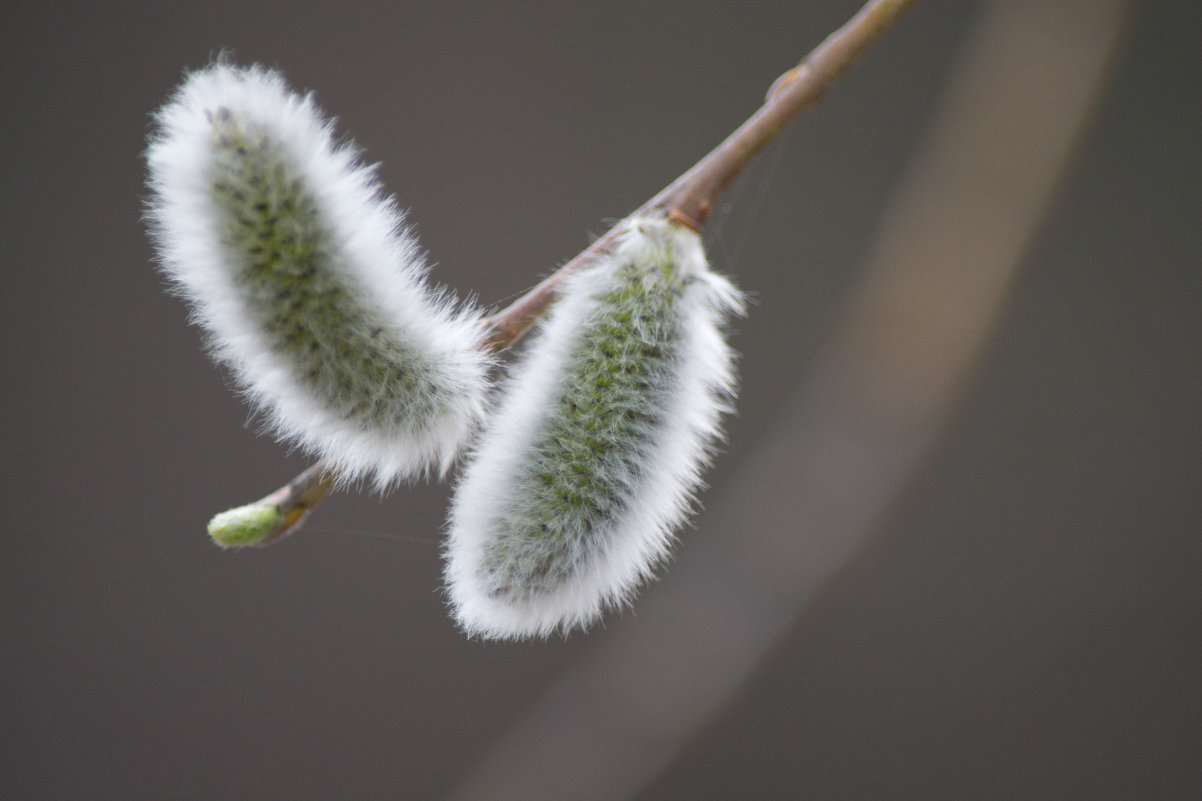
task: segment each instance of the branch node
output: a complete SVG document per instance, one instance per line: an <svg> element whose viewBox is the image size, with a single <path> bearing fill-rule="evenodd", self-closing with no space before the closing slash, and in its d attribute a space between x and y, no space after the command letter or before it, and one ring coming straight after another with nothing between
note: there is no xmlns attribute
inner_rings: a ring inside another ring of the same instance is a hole
<svg viewBox="0 0 1202 801"><path fill-rule="evenodd" d="M696 232L700 233L703 226L702 222L696 221L689 215L676 206L668 211L667 218L671 223L688 228ZM700 215L703 219L707 217L710 210L708 203L704 203L701 208L702 214Z"/></svg>

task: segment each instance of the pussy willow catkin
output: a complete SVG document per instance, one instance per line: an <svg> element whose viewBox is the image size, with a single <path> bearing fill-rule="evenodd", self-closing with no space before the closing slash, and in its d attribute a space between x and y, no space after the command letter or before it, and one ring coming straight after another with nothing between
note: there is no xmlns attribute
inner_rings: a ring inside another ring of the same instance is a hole
<svg viewBox="0 0 1202 801"><path fill-rule="evenodd" d="M335 144L332 128L311 99L290 92L280 74L257 68L243 69L220 63L191 74L156 118L157 128L147 153L152 194L148 212L163 271L192 306L194 319L205 328L214 356L231 368L236 380L279 437L298 443L348 478L372 478L379 487L432 467L444 471L480 418L485 405L488 358L478 345L482 331L479 316L425 285L426 259L391 200L383 198L371 168L362 165L353 146Z"/></svg>
<svg viewBox="0 0 1202 801"><path fill-rule="evenodd" d="M451 508L445 577L453 612L466 633L488 638L520 638L585 627L609 607L628 601L634 590L667 557L676 530L686 518L734 392L733 356L720 331L727 315L742 312L743 298L727 280L709 271L698 235L659 218L635 219L610 253L569 279L558 302L508 380L502 397L462 476Z"/></svg>

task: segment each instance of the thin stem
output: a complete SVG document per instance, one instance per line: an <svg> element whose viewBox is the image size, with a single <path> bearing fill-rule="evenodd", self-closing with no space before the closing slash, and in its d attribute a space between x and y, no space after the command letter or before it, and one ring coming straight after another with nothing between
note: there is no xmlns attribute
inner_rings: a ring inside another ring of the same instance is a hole
<svg viewBox="0 0 1202 801"><path fill-rule="evenodd" d="M852 19L829 36L794 68L780 76L770 87L763 105L742 125L700 161L545 280L489 319L482 345L490 351L499 352L514 344L539 320L558 296L559 289L566 277L590 263L610 247L631 218L657 211L675 222L700 232L720 195L760 151L772 141L802 111L817 104L833 84L916 0L870 0ZM299 514L269 541L273 541L292 531L331 489L335 481L318 462L269 498L285 493L297 499Z"/></svg>
<svg viewBox="0 0 1202 801"><path fill-rule="evenodd" d="M916 0L871 0L847 23L824 40L795 67L783 74L773 83L762 106L730 136L686 172L533 289L488 320L490 329L485 341L490 350L499 351L513 344L533 326L556 298L564 278L606 252L631 218L653 212L662 212L675 221L700 232L718 198L758 153L765 147L802 111L818 103L828 89Z"/></svg>
<svg viewBox="0 0 1202 801"><path fill-rule="evenodd" d="M782 131L802 111L817 104L828 90L855 62L860 56L916 0L878 0L866 4L856 16L826 39L795 67L779 77L769 90L763 106L720 145L650 202L648 207L664 207L673 219L696 230L701 230L719 197L750 161Z"/></svg>
<svg viewBox="0 0 1202 801"><path fill-rule="evenodd" d="M278 505L283 515L282 523L260 544L265 545L270 544L295 530L315 507L324 499L336 482L337 476L318 462L302 472L285 486L263 499L262 503L273 503Z"/></svg>

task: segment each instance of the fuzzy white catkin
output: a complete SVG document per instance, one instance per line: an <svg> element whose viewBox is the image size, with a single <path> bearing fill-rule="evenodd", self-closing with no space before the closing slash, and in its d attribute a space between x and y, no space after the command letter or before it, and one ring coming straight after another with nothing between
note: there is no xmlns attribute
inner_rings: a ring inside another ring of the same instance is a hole
<svg viewBox="0 0 1202 801"><path fill-rule="evenodd" d="M709 271L698 234L657 217L635 219L608 255L569 278L559 301L510 375L498 405L466 465L451 506L444 578L452 610L465 633L484 638L521 638L586 627L609 608L629 602L634 591L668 555L676 532L687 518L734 393L733 355L721 332L728 314L743 312L743 297L727 280Z"/></svg>
<svg viewBox="0 0 1202 801"><path fill-rule="evenodd" d="M156 129L147 152L151 196L147 213L163 272L192 306L193 318L205 329L214 357L229 366L237 382L279 438L299 444L350 479L371 478L380 487L432 468L445 471L484 413L489 359L479 345L482 329L479 315L425 284L425 257L392 200L383 196L371 168L362 164L354 147L336 143L332 126L309 97L291 92L278 72L218 63L191 74L156 116Z"/></svg>

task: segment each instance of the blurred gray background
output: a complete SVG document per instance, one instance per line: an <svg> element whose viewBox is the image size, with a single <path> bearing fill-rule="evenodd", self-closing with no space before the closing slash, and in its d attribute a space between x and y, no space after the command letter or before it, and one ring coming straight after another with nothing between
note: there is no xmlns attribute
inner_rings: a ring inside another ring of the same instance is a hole
<svg viewBox="0 0 1202 801"><path fill-rule="evenodd" d="M215 1L113 3L8 3L0 14L0 90L3 96L4 404L0 794L9 799L440 798L452 793L543 692L643 619L707 537L757 542L756 525L711 528L704 511L683 535L677 558L634 606L588 634L519 645L470 643L451 624L438 585L446 486L420 484L385 497L335 495L294 538L262 552L220 552L203 533L211 514L268 493L307 464L247 427L247 411L203 354L182 302L163 293L139 219L148 118L182 77L220 51L281 68L367 150L430 250L438 280L491 306L519 294L676 176L754 110L772 80L854 12L857 2L513 3ZM1020 270L997 327L940 439L863 542L822 583L729 699L671 749L671 759L638 789L638 799L833 798L1184 798L1202 795L1202 370L1202 165L1197 3L1165 0L1136 6L1098 112ZM735 333L744 389L704 502L712 508L775 430L857 283L882 212L928 123L981 7L961 0L924 0L769 153L714 224L712 260L758 299ZM790 493L764 492L747 518L790 519L793 537L808 538L817 522L789 517Z"/></svg>

